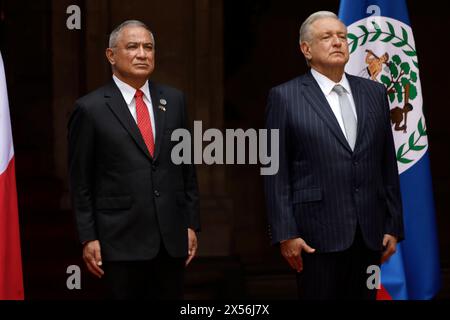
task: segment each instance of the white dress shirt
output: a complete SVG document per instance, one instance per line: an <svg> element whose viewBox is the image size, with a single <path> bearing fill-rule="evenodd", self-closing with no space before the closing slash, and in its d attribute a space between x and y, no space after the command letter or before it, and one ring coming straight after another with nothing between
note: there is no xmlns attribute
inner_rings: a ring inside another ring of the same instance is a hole
<svg viewBox="0 0 450 320"><path fill-rule="evenodd" d="M336 83L324 75L315 70L311 68L312 75L319 85L327 100L338 122L345 137L347 138L347 136L342 118L338 95L333 89L335 85L340 84L344 88L347 93L351 106L353 112L357 121L357 115L354 100L352 95L350 86L345 74L345 72L342 77L339 83Z"/></svg>
<svg viewBox="0 0 450 320"><path fill-rule="evenodd" d="M136 108L136 104L134 96L137 90L132 87L126 83L122 81L117 77L113 74L113 79L120 91L127 105L132 116L137 124ZM149 90L148 79L143 86L139 89L143 92L143 99L147 107L149 112L153 135L154 139L156 139L155 125L153 107L150 92Z"/></svg>

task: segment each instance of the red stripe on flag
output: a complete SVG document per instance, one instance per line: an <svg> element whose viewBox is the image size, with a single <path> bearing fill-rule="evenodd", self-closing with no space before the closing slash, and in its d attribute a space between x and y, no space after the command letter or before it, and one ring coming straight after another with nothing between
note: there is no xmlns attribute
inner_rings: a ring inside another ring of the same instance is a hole
<svg viewBox="0 0 450 320"><path fill-rule="evenodd" d="M9 163L7 168L0 176L0 300L24 300L21 254L19 226L15 170L14 156Z"/></svg>
<svg viewBox="0 0 450 320"><path fill-rule="evenodd" d="M379 300L393 300L391 296L385 288L385 287L381 285L381 288L377 291L377 295L376 299Z"/></svg>

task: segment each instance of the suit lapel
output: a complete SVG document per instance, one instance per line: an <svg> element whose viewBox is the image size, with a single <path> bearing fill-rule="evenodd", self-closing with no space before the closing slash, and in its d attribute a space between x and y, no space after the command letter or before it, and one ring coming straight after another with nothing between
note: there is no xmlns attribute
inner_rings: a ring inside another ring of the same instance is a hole
<svg viewBox="0 0 450 320"><path fill-rule="evenodd" d="M106 103L118 119L123 126L129 133L138 146L146 155L150 160L151 157L147 148L137 125L131 114L125 101L120 91L112 80L109 85L106 87L104 96L105 96Z"/></svg>
<svg viewBox="0 0 450 320"><path fill-rule="evenodd" d="M346 74L348 80L351 88L353 97L354 99L357 116L357 136L354 151L357 151L358 146L361 144L361 141L364 130L367 114L365 110L364 106L366 106L366 95L363 89L360 84L358 79L350 75Z"/></svg>
<svg viewBox="0 0 450 320"><path fill-rule="evenodd" d="M305 76L302 84L304 85L305 89L303 91L304 95L308 102L329 128L335 136L348 151L352 153L352 151L332 110L330 106L318 84L312 75L310 70Z"/></svg>
<svg viewBox="0 0 450 320"><path fill-rule="evenodd" d="M165 118L166 108L170 108L169 101L164 96L162 91L158 85L153 82L149 82L150 92L152 101L153 111L155 118L156 136L155 145L154 160L156 160L159 154L164 133L165 125ZM161 101L166 101L167 105L162 105Z"/></svg>

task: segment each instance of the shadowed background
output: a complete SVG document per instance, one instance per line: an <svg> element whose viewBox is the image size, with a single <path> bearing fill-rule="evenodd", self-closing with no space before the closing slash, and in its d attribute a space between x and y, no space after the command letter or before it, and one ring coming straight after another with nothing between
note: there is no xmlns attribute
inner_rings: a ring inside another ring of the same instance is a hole
<svg viewBox="0 0 450 320"><path fill-rule="evenodd" d="M26 299L98 299L103 297L102 285L88 274L81 261L81 247L78 243L68 195L66 125L75 100L109 80L111 75L104 53L109 32L124 19L139 19L149 25L156 37L156 69L151 79L177 87L186 93L190 120L203 120L203 128L262 128L267 94L270 88L305 72L306 66L298 48L298 27L308 15L319 10L338 11L339 1L318 0L311 2L264 0L235 1L231 0L174 0L156 1L134 0L123 1L113 0L54 0L24 1L0 0L0 47L6 68L15 150ZM199 236L199 256L188 269L186 284L186 297L203 299L226 298L256 298L288 299L296 298L295 277L280 255L278 249L270 246L267 231L261 179L257 165L202 166L198 167L203 232ZM436 206L444 287L437 298L450 298L450 236L447 231L449 226L450 134L448 123L447 92L450 88L445 57L449 45L446 38L450 25L447 12L425 2L407 1L419 59ZM70 265L82 265L82 290L67 290L66 285L66 268ZM66 7L76 3L81 9L81 30L67 30L66 25Z"/></svg>

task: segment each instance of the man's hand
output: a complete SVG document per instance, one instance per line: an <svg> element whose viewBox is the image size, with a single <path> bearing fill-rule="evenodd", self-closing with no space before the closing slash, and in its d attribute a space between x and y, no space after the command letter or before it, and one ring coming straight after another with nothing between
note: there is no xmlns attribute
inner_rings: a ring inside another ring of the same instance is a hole
<svg viewBox="0 0 450 320"><path fill-rule="evenodd" d="M188 257L185 264L187 266L194 257L196 253L197 249L197 239L196 234L194 230L190 228L188 228Z"/></svg>
<svg viewBox="0 0 450 320"><path fill-rule="evenodd" d="M397 238L391 235L387 234L385 234L383 240L383 246L385 249L383 253L381 258L381 262L382 264L385 262L396 252Z"/></svg>
<svg viewBox="0 0 450 320"><path fill-rule="evenodd" d="M298 272L301 272L303 269L303 263L301 255L302 250L304 250L308 253L312 253L316 250L307 245L305 241L301 238L294 238L296 239L291 239L280 242L280 249L283 256L288 262L292 268Z"/></svg>
<svg viewBox="0 0 450 320"><path fill-rule="evenodd" d="M83 258L89 271L94 275L99 278L103 277L104 271L100 267L102 264L100 244L99 240L88 241L88 242L84 243L83 252Z"/></svg>

